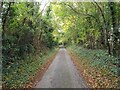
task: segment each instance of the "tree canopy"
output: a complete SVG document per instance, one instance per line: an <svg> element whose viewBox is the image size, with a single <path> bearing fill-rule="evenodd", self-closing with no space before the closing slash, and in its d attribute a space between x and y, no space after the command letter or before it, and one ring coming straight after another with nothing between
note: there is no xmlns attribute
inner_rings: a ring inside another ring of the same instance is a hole
<svg viewBox="0 0 120 90"><path fill-rule="evenodd" d="M120 19L119 14L120 16L120 4L115 2L66 2L60 2L56 3L51 3L51 7L52 9L51 13L52 19L52 23L56 30L54 30L54 33L58 33L56 32L60 33L55 35L57 35L56 37L60 36L60 41L62 38L62 42L76 43L90 49L97 49L99 48L108 50L109 54L117 55L117 56L119 55L120 41ZM61 30L61 32L58 32L58 30ZM62 37L61 35L62 33Z"/></svg>

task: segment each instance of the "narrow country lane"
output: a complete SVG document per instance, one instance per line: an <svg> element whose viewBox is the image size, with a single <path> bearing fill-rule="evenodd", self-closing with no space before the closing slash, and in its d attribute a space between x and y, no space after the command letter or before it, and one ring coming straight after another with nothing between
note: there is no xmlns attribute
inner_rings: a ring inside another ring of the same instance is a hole
<svg viewBox="0 0 120 90"><path fill-rule="evenodd" d="M0 62L0 89L2 86L2 90L21 89L31 89L35 90L41 88L48 88L53 89L60 88L64 89L69 88L74 89L78 88L79 89L106 88L120 89L120 27L120 0L95 0L92 2L94 0L27 0L24 3L24 0L20 0L20 2L13 2L17 0L1 0L0 1L0 37L1 35L0 42L1 59ZM70 52L65 48L69 48Z"/></svg>
<svg viewBox="0 0 120 90"><path fill-rule="evenodd" d="M73 64L73 62L72 62L70 57L67 52L65 48L61 48L55 58L52 63L49 67L48 69L41 80L42 81L39 81L35 87L36 88L87 88L87 86L85 82L81 76L80 77L79 73Z"/></svg>

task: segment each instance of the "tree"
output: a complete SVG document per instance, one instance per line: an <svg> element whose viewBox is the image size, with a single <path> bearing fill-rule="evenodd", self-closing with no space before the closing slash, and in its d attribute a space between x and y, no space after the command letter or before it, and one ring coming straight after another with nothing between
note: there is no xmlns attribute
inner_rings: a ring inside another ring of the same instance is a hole
<svg viewBox="0 0 120 90"><path fill-rule="evenodd" d="M53 18L54 24L58 24L56 26L57 31L59 28L64 33L64 37L67 41L70 40L72 44L73 43L78 44L91 49L99 49L97 48L105 49L107 50L109 54L115 53L113 54L116 55L118 54L119 40L119 36L120 36L118 31L119 25L119 11L119 4L117 3L112 3L115 5L111 6L110 7L109 2L104 2L106 3L100 2L66 2L68 3L63 2L59 3L53 3L51 4L52 8ZM113 27L114 31L113 32L111 27ZM111 49L114 48L114 50ZM113 37L112 35L113 33ZM114 44L112 43L114 42ZM116 21L118 22L115 22ZM113 23L114 22L116 23ZM115 39L112 39L113 38ZM113 44L113 47L112 45Z"/></svg>
<svg viewBox="0 0 120 90"><path fill-rule="evenodd" d="M43 17L40 11L39 13L39 3L29 2L4 2L2 6L3 10L2 11L2 34L3 41L2 39L3 46L2 50L3 54L3 66L7 67L12 63L14 63L24 59L29 55L31 54L35 54L36 55L40 53L44 53L45 52L44 48L52 48L53 46L54 41L53 40L53 34L52 36L53 27L51 26L51 22L46 20L49 19L50 19L48 13L49 15L49 10L46 16L46 18L48 19L43 18L45 17L45 14ZM50 41L52 42L49 42Z"/></svg>

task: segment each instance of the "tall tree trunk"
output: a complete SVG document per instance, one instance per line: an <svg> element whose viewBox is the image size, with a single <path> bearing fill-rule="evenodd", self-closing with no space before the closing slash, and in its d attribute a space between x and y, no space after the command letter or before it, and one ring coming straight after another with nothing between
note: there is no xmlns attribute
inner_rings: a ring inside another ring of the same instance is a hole
<svg viewBox="0 0 120 90"><path fill-rule="evenodd" d="M109 2L109 4L111 15L112 20L113 32L113 51L112 51L114 56L117 56L118 45L117 41L118 43L117 39L118 41L118 32L119 34L117 26L115 13L116 13L114 8L114 4L116 3L112 2Z"/></svg>
<svg viewBox="0 0 120 90"><path fill-rule="evenodd" d="M104 24L103 29L105 29L101 31L103 31L102 34L103 32L102 36L103 40L102 38L105 49L106 47L107 49L109 54L111 54L110 47L110 45L108 41L108 32L107 23L105 18L104 13L102 9L97 2L94 2L93 4L95 7L96 5L99 10L103 19ZM94 3L95 3L95 4L94 5Z"/></svg>
<svg viewBox="0 0 120 90"><path fill-rule="evenodd" d="M0 18L1 16L2 9L3 3L4 2L0 2Z"/></svg>

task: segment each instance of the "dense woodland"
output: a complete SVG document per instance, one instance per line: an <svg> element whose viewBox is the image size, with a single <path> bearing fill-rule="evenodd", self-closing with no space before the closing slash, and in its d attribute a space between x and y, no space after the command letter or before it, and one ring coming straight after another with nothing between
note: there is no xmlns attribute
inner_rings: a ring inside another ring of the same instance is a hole
<svg viewBox="0 0 120 90"><path fill-rule="evenodd" d="M47 55L46 58L50 55L46 53L56 45L56 44L55 40L54 42L52 33L54 29L52 26L50 19L51 18L49 14L50 12L49 8L44 16L42 16L43 11L40 11L39 9L40 3L35 2L3 2L1 3L2 9L2 14L1 12L2 20L2 55L3 61L2 59L3 71L3 79L4 83L8 86L10 86L10 85L14 87L15 82L18 87L24 82L26 83L29 79L28 77L33 75L35 71L40 65L44 62L43 55ZM17 80L16 77L21 77L19 78L23 80ZM24 72L20 70L22 70L27 70ZM41 59L42 57L42 61L40 61ZM11 75L13 76L15 77L11 77ZM30 71L30 76L29 74ZM39 57L39 61L38 59ZM25 78L26 76L26 80Z"/></svg>
<svg viewBox="0 0 120 90"><path fill-rule="evenodd" d="M8 71L9 67L17 63L18 66L18 62L22 62L24 63L27 57L30 56L37 56L38 54L41 56L60 44L65 44L63 45L69 46L73 44L87 49L94 50L104 50L111 55L117 58L117 59L120 58L120 3L114 2L60 2L51 2L49 6L48 6L46 10L41 10L39 9L40 3L38 2L1 2L1 18L1 28L0 32L2 32L2 47L3 75L7 75L5 74L10 72ZM6 77L2 79L4 80L9 80ZM114 63L119 66L119 62L115 63L117 62ZM11 85L11 83L7 81L7 84Z"/></svg>
<svg viewBox="0 0 120 90"><path fill-rule="evenodd" d="M4 13L3 11L2 14L2 27L3 31L2 35L3 41L2 40L3 48L3 63L5 66L9 65L9 64L17 61L18 60L24 59L25 57L31 53L36 54L41 53L44 47L52 48L55 44L54 40L53 42L53 37L51 33L53 32L53 28L49 19L50 18L49 14L49 10L47 13L44 17L40 16L42 15L42 11L40 14L39 9L39 3L18 3L11 2L7 3L2 3Z"/></svg>
<svg viewBox="0 0 120 90"><path fill-rule="evenodd" d="M57 3L59 4L53 3L51 6L52 10L55 14L51 15L55 18L54 23L58 29L62 30L62 33L60 33L63 40L63 42L69 43L73 43L84 46L85 48L92 49L104 49L108 51L108 53L113 55L118 56L120 55L120 11L120 5L119 3L109 2L99 3L101 2L91 2L89 3Z"/></svg>

